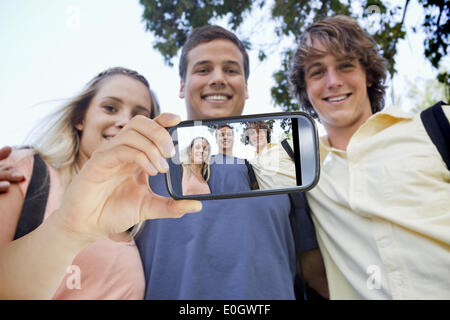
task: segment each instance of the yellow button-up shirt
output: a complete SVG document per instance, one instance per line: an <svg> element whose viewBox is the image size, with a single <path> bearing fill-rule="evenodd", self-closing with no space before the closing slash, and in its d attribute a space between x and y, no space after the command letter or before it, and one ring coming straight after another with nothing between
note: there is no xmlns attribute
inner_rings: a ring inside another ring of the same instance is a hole
<svg viewBox="0 0 450 320"><path fill-rule="evenodd" d="M256 151L252 159L248 159L254 170L260 189L271 189L295 187L297 185L296 178L295 163L284 149L280 143L269 143L262 151L259 155ZM292 147L292 141L288 140L289 145Z"/></svg>
<svg viewBox="0 0 450 320"><path fill-rule="evenodd" d="M346 152L330 147L327 137L322 137L320 142L321 172L318 185L306 194L313 213L313 219L329 282L330 298L335 299L450 299L450 173L424 128L419 115L412 116L394 108L374 115L351 137ZM444 106L444 113L450 119L450 106Z"/></svg>

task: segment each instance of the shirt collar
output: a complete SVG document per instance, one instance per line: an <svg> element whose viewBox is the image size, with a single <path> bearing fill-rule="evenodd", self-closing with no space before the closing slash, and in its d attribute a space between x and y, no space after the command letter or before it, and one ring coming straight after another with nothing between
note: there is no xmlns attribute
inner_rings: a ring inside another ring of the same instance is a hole
<svg viewBox="0 0 450 320"><path fill-rule="evenodd" d="M258 154L255 149L254 153L256 157L261 156L262 153L263 154L267 152L274 147L278 145L277 143L271 143L273 142L269 143L268 143L261 153L261 154Z"/></svg>
<svg viewBox="0 0 450 320"><path fill-rule="evenodd" d="M363 139L391 126L399 122L411 120L414 116L414 115L407 113L400 109L396 107L389 107L371 116L355 133L352 137L351 140L356 137L359 139ZM328 153L333 152L342 155L342 156L346 154L346 152L342 150L337 149L329 145L328 135L324 135L319 138L319 150L322 161Z"/></svg>

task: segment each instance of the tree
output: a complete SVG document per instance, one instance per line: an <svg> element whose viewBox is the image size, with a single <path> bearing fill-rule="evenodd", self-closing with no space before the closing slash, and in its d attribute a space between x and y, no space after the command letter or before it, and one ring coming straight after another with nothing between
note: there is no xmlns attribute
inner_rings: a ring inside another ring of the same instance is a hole
<svg viewBox="0 0 450 320"><path fill-rule="evenodd" d="M414 113L418 113L423 110L433 105L437 102L441 100L449 102L450 100L449 93L444 83L440 82L436 79L416 79L412 80L408 79L404 79L407 85L404 87L408 88L404 96L407 101L414 101L414 106L409 110ZM403 99L403 97L397 97L398 101L401 102ZM446 74L443 71L442 74Z"/></svg>
<svg viewBox="0 0 450 320"><path fill-rule="evenodd" d="M392 5L391 1L371 0L362 0L358 3L344 0L253 0L234 1L226 0L139 0L144 7L143 19L146 25L146 30L152 32L156 37L154 48L158 50L169 65L173 65L172 60L184 43L191 29L220 20L227 19L228 27L235 31L242 25L244 20L257 9L266 8L275 23L275 33L273 45L277 46L283 38L292 38L295 42L305 27L314 21L330 16L341 14L354 17L373 35L388 63L388 70L392 77L395 73L395 59L398 41L405 38L404 20L410 0L404 0L404 6ZM448 16L450 11L450 2L445 0L418 0L426 13L421 27L426 33L424 54L431 62L434 67L438 68L442 57L446 55L449 42L450 21ZM276 85L270 91L275 104L280 105L284 111L299 110L297 103L289 96L288 73L293 47L284 49L280 69L273 74ZM251 35L239 35L248 50L254 44L249 40ZM262 62L267 56L265 48L260 47L258 56ZM440 74L438 79L448 86L448 75ZM412 31L417 31L417 27Z"/></svg>

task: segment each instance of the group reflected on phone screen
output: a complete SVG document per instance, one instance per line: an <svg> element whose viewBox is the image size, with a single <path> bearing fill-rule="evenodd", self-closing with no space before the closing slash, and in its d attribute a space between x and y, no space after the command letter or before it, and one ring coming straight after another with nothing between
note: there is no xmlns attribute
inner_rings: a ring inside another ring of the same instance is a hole
<svg viewBox="0 0 450 320"><path fill-rule="evenodd" d="M192 195L211 194L210 182L213 175L220 170L238 170L249 174L244 179L248 180L248 190L262 190L288 188L297 186L295 162L293 156L293 144L291 122L286 119L275 120L244 122L182 128L178 128L178 140L179 156L178 163L181 167L182 195ZM226 189L221 191L227 193Z"/></svg>

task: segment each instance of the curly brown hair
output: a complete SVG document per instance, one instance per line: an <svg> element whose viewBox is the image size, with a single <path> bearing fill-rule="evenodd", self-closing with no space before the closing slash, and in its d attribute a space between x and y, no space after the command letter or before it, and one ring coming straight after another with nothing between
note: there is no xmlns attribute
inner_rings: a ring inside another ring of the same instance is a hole
<svg viewBox="0 0 450 320"><path fill-rule="evenodd" d="M255 121L253 122L247 122L244 131L245 142L249 144L249 138L248 131L249 129L253 129L257 131L262 130L266 131L267 137L267 143L271 143L271 135L272 131L268 124L264 121Z"/></svg>
<svg viewBox="0 0 450 320"><path fill-rule="evenodd" d="M375 40L365 31L360 27L356 21L351 18L346 16L338 15L314 23L308 27L300 37L298 46L294 54L291 65L289 74L290 92L298 101L301 109L317 119L318 116L307 96L305 76L305 65L313 60L330 52L337 58L348 57L353 58L358 60L365 71L368 87L368 94L373 114L384 109L385 83L387 73L386 64L386 60L380 55ZM313 44L314 40L319 42L327 49L327 53L314 48Z"/></svg>

